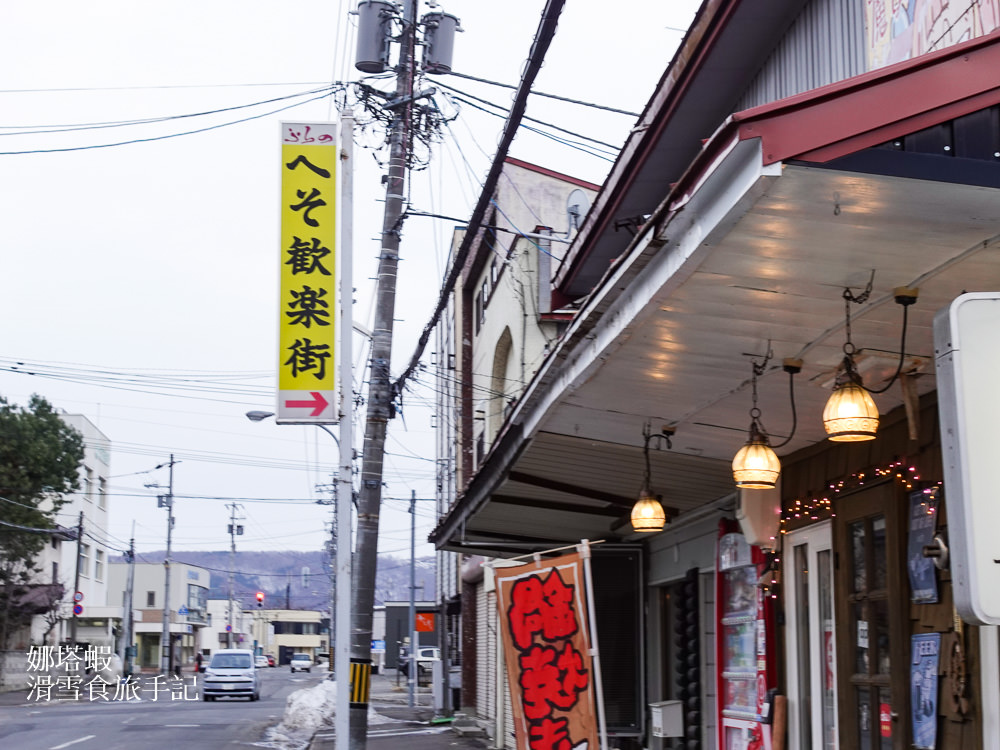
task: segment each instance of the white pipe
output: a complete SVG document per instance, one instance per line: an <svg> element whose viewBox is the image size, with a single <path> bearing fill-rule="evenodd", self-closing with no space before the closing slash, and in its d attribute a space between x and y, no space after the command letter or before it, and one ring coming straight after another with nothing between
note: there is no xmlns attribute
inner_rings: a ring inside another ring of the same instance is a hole
<svg viewBox="0 0 1000 750"><path fill-rule="evenodd" d="M335 722L336 750L349 750L351 610L353 473L353 313L352 309L353 287L353 139L354 119L351 110L341 112L341 131L340 198L337 202L340 212L338 224L340 241L337 253L340 264L340 388L339 463L336 513L337 541L335 581L337 590L336 615L335 673L337 688L335 703Z"/></svg>
<svg viewBox="0 0 1000 750"><path fill-rule="evenodd" d="M607 731L600 657L597 638L596 617L593 590L591 567L591 550L588 540L582 540L578 550L583 561L591 644L591 656L594 675L595 702L597 707L601 750L608 750Z"/></svg>

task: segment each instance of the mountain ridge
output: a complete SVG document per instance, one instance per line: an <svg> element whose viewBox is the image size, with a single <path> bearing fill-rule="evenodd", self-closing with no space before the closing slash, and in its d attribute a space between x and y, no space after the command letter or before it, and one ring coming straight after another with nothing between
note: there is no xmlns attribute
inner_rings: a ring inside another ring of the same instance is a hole
<svg viewBox="0 0 1000 750"><path fill-rule="evenodd" d="M330 605L331 583L329 554L322 551L265 551L239 550L235 553L234 598L245 607L256 605L256 595L259 590L265 594L264 607L328 611ZM389 601L409 601L410 559L387 555L379 555L376 576L375 604L379 605ZM228 599L229 592L230 550L199 551L172 551L172 561L204 568L210 572L210 589L208 597L212 599ZM415 559L414 568L417 600L435 600L435 560L432 556ZM162 550L137 554L137 562L162 563L166 554ZM113 561L123 562L124 558L119 557Z"/></svg>

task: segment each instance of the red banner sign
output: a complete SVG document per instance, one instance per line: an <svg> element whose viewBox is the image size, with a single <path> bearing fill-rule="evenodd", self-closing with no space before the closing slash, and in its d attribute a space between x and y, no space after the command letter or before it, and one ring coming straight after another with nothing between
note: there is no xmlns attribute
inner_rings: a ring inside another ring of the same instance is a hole
<svg viewBox="0 0 1000 750"><path fill-rule="evenodd" d="M593 670L591 663L583 565L580 555L572 554L518 567L496 570L496 583L504 652L512 701L518 750L570 750L585 744L591 748L599 747Z"/></svg>
<svg viewBox="0 0 1000 750"><path fill-rule="evenodd" d="M415 616L415 630L418 632L433 632L435 629L435 618L433 613L417 613Z"/></svg>

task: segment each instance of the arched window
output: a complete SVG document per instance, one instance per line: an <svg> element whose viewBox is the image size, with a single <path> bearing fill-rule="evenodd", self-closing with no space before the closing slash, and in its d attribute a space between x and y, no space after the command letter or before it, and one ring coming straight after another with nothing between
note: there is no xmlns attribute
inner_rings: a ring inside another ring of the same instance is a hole
<svg viewBox="0 0 1000 750"><path fill-rule="evenodd" d="M507 383L507 372L512 344L512 338L509 327L505 327L495 347L490 387L490 394L487 411L487 434L491 443L503 424L505 415L505 406L510 395Z"/></svg>

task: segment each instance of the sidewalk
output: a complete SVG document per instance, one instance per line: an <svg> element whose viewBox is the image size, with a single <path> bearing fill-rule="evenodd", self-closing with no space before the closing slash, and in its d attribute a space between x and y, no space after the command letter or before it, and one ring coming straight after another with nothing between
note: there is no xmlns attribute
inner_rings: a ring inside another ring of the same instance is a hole
<svg viewBox="0 0 1000 750"><path fill-rule="evenodd" d="M397 686L397 676L394 670L387 670L384 674L372 674L371 683L370 708L380 716L394 720L386 723L369 723L367 746L370 750L397 750L404 736L407 750L484 750L490 745L485 738L466 737L459 734L447 723L434 722L435 714L430 687L419 687L415 694L414 707L408 705L408 685L404 676L399 676ZM330 727L316 731L308 750L335 750L335 732Z"/></svg>

